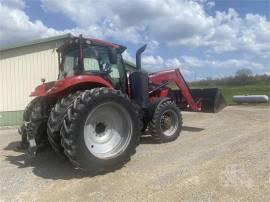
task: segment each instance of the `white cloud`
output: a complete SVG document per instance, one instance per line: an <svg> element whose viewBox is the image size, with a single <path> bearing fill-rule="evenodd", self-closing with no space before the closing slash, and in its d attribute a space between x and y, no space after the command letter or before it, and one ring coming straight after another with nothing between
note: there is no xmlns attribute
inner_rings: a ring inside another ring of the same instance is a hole
<svg viewBox="0 0 270 202"><path fill-rule="evenodd" d="M118 39L130 41L136 43L146 40L142 35L142 34L151 38L151 40L168 40L167 42L181 38L188 38L198 33L206 31L206 28L211 24L211 20L205 20L205 13L201 5L195 2L183 0L182 1L170 0L166 1L156 0L147 1L141 0L136 1L122 0L111 1L109 0L100 1L82 0L79 3L75 0L66 1L64 5L61 1L53 0L42 0L43 8L48 11L55 12L61 12L75 22L78 27L86 27L96 25L105 36L110 37L114 37Z"/></svg>
<svg viewBox="0 0 270 202"><path fill-rule="evenodd" d="M260 63L242 59L235 59L221 60L201 59L196 57L190 56L182 56L178 58L173 58L165 59L160 56L147 55L142 57L142 63L144 68L151 72L159 71L165 69L179 68L184 75L186 77L190 79L196 72L205 72L210 75L217 74L213 77L220 77L224 76L222 72L232 72L229 74L233 74L236 70L244 68L248 68L255 72L262 72L266 68Z"/></svg>
<svg viewBox="0 0 270 202"><path fill-rule="evenodd" d="M270 53L270 22L263 16L252 14L248 14L243 18L239 17L238 13L233 9L229 9L228 12L217 12L215 17L213 19L213 25L211 26L206 34L199 34L187 39L178 39L178 40L169 42L170 45L184 45L194 47L205 47L209 49L218 53L226 52L231 51L245 51L250 53L254 53L262 57L269 57Z"/></svg>
<svg viewBox="0 0 270 202"><path fill-rule="evenodd" d="M270 46L269 42L270 32L270 22L263 16L252 14L248 14L241 18L234 9L230 9L226 12L218 12L213 16L208 15L205 10L210 7L211 8L215 6L214 1L200 0L169 0L165 1L159 0L153 0L149 1L139 0L135 1L129 0L105 0L101 1L85 0L81 0L79 4L76 0L71 0L65 1L65 4L57 0L42 0L43 6L45 10L53 12L61 12L75 22L79 28L87 30L95 28L93 33L98 33L103 38L111 37L117 39L134 43L138 43L144 41L154 41L175 46L181 45L193 48L205 47L212 51L220 53L231 51L247 51L265 57L270 56Z"/></svg>
<svg viewBox="0 0 270 202"><path fill-rule="evenodd" d="M79 4L77 0L68 0L64 2L57 0L41 0L42 6L45 12L53 12L62 13L76 23L76 27L65 30L56 30L48 27L38 20L33 22L23 10L25 3L23 0L0 0L1 34L1 43L7 43L17 36L18 40L28 38L48 36L65 32L71 32L75 34L83 33L85 35L104 39L111 38L116 39L124 43L129 42L137 44L145 42L149 44L148 51L150 54L162 44L167 44L173 46L184 46L190 48L206 48L217 53L236 51L247 52L265 58L269 57L270 53L270 22L263 16L252 14L247 14L241 18L234 9L230 9L226 12L217 11L213 16L208 15L205 9L216 5L213 1L201 0L166 0L168 1L156 0L147 1L141 0L104 0L100 1L88 0L81 0Z"/></svg>
<svg viewBox="0 0 270 202"><path fill-rule="evenodd" d="M176 58L171 58L173 59L169 59L165 61L165 66L170 67L180 67L181 65L181 64L180 60Z"/></svg>
<svg viewBox="0 0 270 202"><path fill-rule="evenodd" d="M189 76L193 74L192 68L185 68L184 64L183 66L182 64L178 58L163 59L161 56L146 55L142 55L142 64L143 68L150 72L154 72L159 71L166 69L170 69L179 68L180 70L185 76ZM123 53L123 58L134 63L135 63L135 58L131 56L127 50Z"/></svg>
<svg viewBox="0 0 270 202"><path fill-rule="evenodd" d="M206 6L211 9L212 8L215 6L215 2L210 2L212 1L208 2L207 1Z"/></svg>
<svg viewBox="0 0 270 202"><path fill-rule="evenodd" d="M44 25L41 21L37 20L32 22L27 15L20 9L24 6L23 1L17 1L13 0L11 1L0 1L0 17L1 21L0 26L0 45L3 46L8 44L31 39L36 38L49 36L53 35L61 33Z"/></svg>
<svg viewBox="0 0 270 202"><path fill-rule="evenodd" d="M146 56L143 56L142 59L142 64L143 62L144 66L148 67L148 66L152 67L150 66L160 66L164 64L164 61L162 57L161 56L157 56L150 55Z"/></svg>
<svg viewBox="0 0 270 202"><path fill-rule="evenodd" d="M229 69L233 70L234 69L248 68L254 70L259 70L264 69L264 66L262 64L254 62L247 60L234 59L222 60L218 60L200 59L195 57L189 56L182 56L181 59L182 64L189 68L196 69L196 68L215 69Z"/></svg>
<svg viewBox="0 0 270 202"><path fill-rule="evenodd" d="M25 3L24 0L0 0L0 4L4 5L10 8L21 9L23 9L25 7Z"/></svg>
<svg viewBox="0 0 270 202"><path fill-rule="evenodd" d="M174 58L164 59L160 56L147 55L142 57L142 64L144 68L145 69L151 72L154 72L166 69L173 69L178 68L184 75L185 76L189 76L193 74L194 73L192 69L193 68L186 68L178 58Z"/></svg>
<svg viewBox="0 0 270 202"><path fill-rule="evenodd" d="M129 61L135 63L135 58L131 56L129 52L127 51L129 50L125 50L122 54L122 56L124 59Z"/></svg>

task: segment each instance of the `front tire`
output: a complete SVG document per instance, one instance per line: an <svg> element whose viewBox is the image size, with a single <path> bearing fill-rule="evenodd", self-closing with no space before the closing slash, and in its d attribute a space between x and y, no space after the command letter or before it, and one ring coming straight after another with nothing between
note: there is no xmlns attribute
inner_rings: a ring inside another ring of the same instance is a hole
<svg viewBox="0 0 270 202"><path fill-rule="evenodd" d="M127 96L116 90L105 88L93 88L95 89L83 91L74 101L74 104L68 110L61 129L62 143L66 155L75 166L83 170L94 173L107 172L112 171L123 166L130 158L136 152L136 148L139 142L141 126L139 108L134 104L130 100Z"/></svg>
<svg viewBox="0 0 270 202"><path fill-rule="evenodd" d="M180 134L182 127L182 117L180 111L173 101L167 100L157 106L154 112L153 117L149 124L149 129L150 133L155 141L159 143L164 143L173 141L177 139Z"/></svg>

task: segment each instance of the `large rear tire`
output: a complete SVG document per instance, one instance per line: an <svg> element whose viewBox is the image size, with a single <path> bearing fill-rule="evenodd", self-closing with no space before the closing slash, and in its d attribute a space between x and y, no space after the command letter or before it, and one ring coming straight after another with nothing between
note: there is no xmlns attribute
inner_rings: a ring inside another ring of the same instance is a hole
<svg viewBox="0 0 270 202"><path fill-rule="evenodd" d="M61 145L61 140L60 131L63 121L65 115L67 110L73 103L74 99L78 96L79 96L79 92L75 92L58 100L52 109L49 116L47 124L47 129L48 139L51 146L55 152L59 154L63 154L63 148Z"/></svg>
<svg viewBox="0 0 270 202"><path fill-rule="evenodd" d="M66 155L75 166L85 171L89 171L94 174L102 172L107 172L112 171L123 166L130 158L136 152L136 148L139 143L140 133L142 124L140 124L140 110L128 97L117 90L105 88L93 88L95 89L83 91L75 100L73 106L68 109L68 110L61 129L62 143Z"/></svg>
<svg viewBox="0 0 270 202"><path fill-rule="evenodd" d="M182 127L182 118L181 113L177 106L171 100L167 100L157 106L154 112L153 117L149 124L149 130L153 138L156 142L161 143L170 142L176 140L180 134Z"/></svg>

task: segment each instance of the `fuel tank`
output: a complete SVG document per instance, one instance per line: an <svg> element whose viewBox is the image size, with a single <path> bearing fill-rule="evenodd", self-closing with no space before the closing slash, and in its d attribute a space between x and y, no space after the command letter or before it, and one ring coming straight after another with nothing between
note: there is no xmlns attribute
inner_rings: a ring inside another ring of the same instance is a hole
<svg viewBox="0 0 270 202"><path fill-rule="evenodd" d="M232 97L233 102L240 103L267 103L269 101L269 97L266 95L237 95Z"/></svg>

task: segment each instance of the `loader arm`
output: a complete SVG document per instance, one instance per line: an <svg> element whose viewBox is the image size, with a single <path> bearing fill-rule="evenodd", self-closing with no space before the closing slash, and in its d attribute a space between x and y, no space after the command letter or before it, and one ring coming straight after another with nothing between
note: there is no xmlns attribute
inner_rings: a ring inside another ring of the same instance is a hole
<svg viewBox="0 0 270 202"><path fill-rule="evenodd" d="M194 111L200 111L201 109L201 105L200 98L196 103L187 84L179 70L180 69L171 69L169 70L162 71L154 73L153 73L149 75L149 81L153 83L161 85L162 83L167 82L170 84L175 84L180 89L182 94L190 108Z"/></svg>

